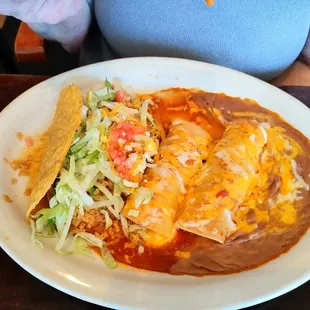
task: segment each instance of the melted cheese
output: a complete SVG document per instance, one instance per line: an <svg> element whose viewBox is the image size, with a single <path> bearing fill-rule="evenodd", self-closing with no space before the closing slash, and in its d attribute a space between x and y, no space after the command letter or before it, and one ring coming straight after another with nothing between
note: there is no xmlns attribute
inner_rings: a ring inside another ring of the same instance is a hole
<svg viewBox="0 0 310 310"><path fill-rule="evenodd" d="M174 239L176 233L174 230L172 235L168 237L162 235L154 232L150 230L142 230L144 231L139 234L139 239L142 243L148 247L153 248L157 248L161 247L170 242Z"/></svg>
<svg viewBox="0 0 310 310"><path fill-rule="evenodd" d="M309 184L306 183L302 176L298 174L298 168L296 158L304 153L299 145L290 137L286 135L285 129L278 127L269 128L265 125L264 127L268 136L267 144L260 158L260 164L258 168L258 175L256 183L253 189L246 198L243 204L244 208L237 211L234 219L238 224L238 231L249 233L255 231L258 222L267 224L268 230L279 233L286 229L287 226L292 225L297 221L297 202L303 198L303 191L309 191ZM276 192L273 192L274 197L270 197L271 186L270 181L273 178L277 178L276 188ZM254 222L249 224L247 218L247 214L251 209L255 216Z"/></svg>
<svg viewBox="0 0 310 310"><path fill-rule="evenodd" d="M290 160L290 161L292 168L293 173L296 180L295 185L296 188L300 188L304 189L308 191L309 190L309 186L304 180L297 172L297 164L295 160L293 159Z"/></svg>

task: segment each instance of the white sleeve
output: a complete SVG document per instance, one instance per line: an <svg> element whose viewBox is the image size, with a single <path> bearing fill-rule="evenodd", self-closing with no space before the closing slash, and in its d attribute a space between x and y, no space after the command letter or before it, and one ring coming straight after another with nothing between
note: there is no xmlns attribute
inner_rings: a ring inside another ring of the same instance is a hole
<svg viewBox="0 0 310 310"><path fill-rule="evenodd" d="M11 16L13 16L25 22L36 32L44 38L60 42L68 51L73 51L77 49L83 41L89 28L92 16L91 10L92 4L92 0L9 0L0 2L0 14Z"/></svg>

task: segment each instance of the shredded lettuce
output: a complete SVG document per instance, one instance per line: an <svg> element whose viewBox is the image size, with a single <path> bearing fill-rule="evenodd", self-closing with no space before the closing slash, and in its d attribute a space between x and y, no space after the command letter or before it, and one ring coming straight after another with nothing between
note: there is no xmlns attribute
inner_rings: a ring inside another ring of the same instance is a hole
<svg viewBox="0 0 310 310"><path fill-rule="evenodd" d="M114 197L111 193L105 186L98 182L95 184L98 189L108 198L106 199L113 200L114 198Z"/></svg>
<svg viewBox="0 0 310 310"><path fill-rule="evenodd" d="M147 204L151 199L153 194L151 190L142 186L137 189L135 193L135 208L137 208L142 204Z"/></svg>
<svg viewBox="0 0 310 310"><path fill-rule="evenodd" d="M79 214L82 216L84 216L84 209L82 205L80 205L78 206Z"/></svg>
<svg viewBox="0 0 310 310"><path fill-rule="evenodd" d="M89 110L87 106L83 105L82 108L82 119L85 120L87 119L88 110ZM76 135L78 138L79 134L77 131L78 134Z"/></svg>
<svg viewBox="0 0 310 310"><path fill-rule="evenodd" d="M68 234L71 224L75 209L76 206L75 205L71 205L69 209L68 215L67 217L61 233L60 238L57 243L55 249L59 252L62 248L64 244L66 238Z"/></svg>
<svg viewBox="0 0 310 310"><path fill-rule="evenodd" d="M110 269L114 269L117 268L117 264L115 260L110 252L107 247L103 247L101 250L101 254L104 262L106 266Z"/></svg>
<svg viewBox="0 0 310 310"><path fill-rule="evenodd" d="M124 202L122 198L120 197L114 197L115 201L114 205L115 211L118 213L116 214L120 214L120 213L122 210L124 206Z"/></svg>
<svg viewBox="0 0 310 310"><path fill-rule="evenodd" d="M129 188L125 186L123 181L122 180L119 182L114 184L114 196L116 197L120 197L122 193L126 195L129 195L131 192L130 188Z"/></svg>
<svg viewBox="0 0 310 310"><path fill-rule="evenodd" d="M99 194L99 190L94 186L88 190L89 195L92 197L93 197Z"/></svg>
<svg viewBox="0 0 310 310"><path fill-rule="evenodd" d="M139 115L139 111L136 109L130 108L125 106L121 106L121 107L119 110L119 114L122 114L120 115L125 116L125 118L130 116ZM120 103L116 102L110 102L102 101L100 104L101 107L106 107L111 110L115 110L114 109L119 107ZM120 118L110 117L110 120L115 121L120 121Z"/></svg>
<svg viewBox="0 0 310 310"><path fill-rule="evenodd" d="M101 158L96 162L96 163L99 170L104 176L113 182L117 183L120 182L121 178L118 175L115 170L113 170L110 162Z"/></svg>
<svg viewBox="0 0 310 310"><path fill-rule="evenodd" d="M77 143L80 139L80 136L83 129L83 126L79 126L78 130L76 131L74 136L74 140L72 144L73 144Z"/></svg>
<svg viewBox="0 0 310 310"><path fill-rule="evenodd" d="M100 133L98 129L96 128L91 128L86 134L83 138L76 143L70 148L70 152L73 154L77 154L82 151L85 146L90 142L91 147L92 146L97 143L98 145L99 141ZM86 152L89 151L87 147L85 150Z"/></svg>
<svg viewBox="0 0 310 310"><path fill-rule="evenodd" d="M103 101L113 101L115 98L115 92L112 87L111 83L108 81L105 82L105 87L102 88L96 91L90 91L88 95L88 99L87 104L89 108L93 111L97 108L99 103Z"/></svg>
<svg viewBox="0 0 310 310"><path fill-rule="evenodd" d="M84 239L87 243L97 247L100 248L101 252L102 258L105 264L109 269L113 269L117 267L116 261L114 259L109 250L106 246L104 242L100 239L92 234L84 232L78 232L74 237L74 242L77 238ZM75 243L75 247L73 251L71 252L75 252L77 250L76 247L76 243ZM82 252L85 252L85 248L82 248ZM78 253L81 254L83 253Z"/></svg>
<svg viewBox="0 0 310 310"><path fill-rule="evenodd" d="M142 104L140 108L140 117L141 123L145 124L146 126L147 122L147 114L149 103L152 102L150 99L146 99Z"/></svg>
<svg viewBox="0 0 310 310"><path fill-rule="evenodd" d="M138 217L140 212L139 210L135 210L133 209L134 210L129 210L128 215L132 217Z"/></svg>
<svg viewBox="0 0 310 310"><path fill-rule="evenodd" d="M78 205L82 204L89 207L93 204L93 200L88 194L81 186L78 179L68 173L66 170L62 169L60 179L56 187L56 193L55 195L58 203L64 204L68 207L73 204Z"/></svg>
<svg viewBox="0 0 310 310"><path fill-rule="evenodd" d="M107 77L104 84L105 87L111 89L112 91L113 88L112 83L108 81Z"/></svg>
<svg viewBox="0 0 310 310"><path fill-rule="evenodd" d="M142 226L135 224L133 224L129 226L129 233L141 231L145 231L145 227L144 229Z"/></svg>
<svg viewBox="0 0 310 310"><path fill-rule="evenodd" d="M92 111L90 118L87 119L86 124L86 129L87 131L93 128L95 128L99 126L101 122L101 111L98 109L96 109Z"/></svg>
<svg viewBox="0 0 310 310"><path fill-rule="evenodd" d="M112 88L108 87L104 87L94 92L94 94L93 94L96 99L97 102L106 101L113 101L115 98L115 92Z"/></svg>
<svg viewBox="0 0 310 310"><path fill-rule="evenodd" d="M110 127L112 123L112 122L108 117L104 117L101 123L101 124L105 125L106 128ZM104 134L106 134L105 132Z"/></svg>
<svg viewBox="0 0 310 310"><path fill-rule="evenodd" d="M49 207L52 208L56 206L57 204L57 200L55 196L54 196L50 199L49 203Z"/></svg>
<svg viewBox="0 0 310 310"><path fill-rule="evenodd" d="M127 217L124 217L121 213L120 217L122 228L123 231L125 236L128 238L129 233L128 222L126 218Z"/></svg>
<svg viewBox="0 0 310 310"><path fill-rule="evenodd" d="M39 245L42 249L43 247L42 241L41 243L36 237L36 233L35 222L31 219L30 218L31 228L31 241L33 245Z"/></svg>
<svg viewBox="0 0 310 310"><path fill-rule="evenodd" d="M74 238L73 244L73 248L71 252L68 252L68 254L73 254L82 255L93 259L94 257L92 252L86 240L80 237L76 237L78 238Z"/></svg>
<svg viewBox="0 0 310 310"><path fill-rule="evenodd" d="M48 232L52 232L49 234L52 234L56 228L58 232L62 232L67 216L67 211L66 207L62 204L59 204L53 208L42 209L36 213L35 231L38 233L44 234L48 234Z"/></svg>
<svg viewBox="0 0 310 310"><path fill-rule="evenodd" d="M140 179L148 165L153 162L151 156L157 153L158 143L151 135L152 129L144 134L136 135L131 143L126 145L129 158L134 166L131 171L134 181L126 179L120 176L109 155L110 131L116 124L128 121L135 125L140 122L148 126L154 126L152 117L147 110L152 102L150 99L144 100L139 107L134 108L115 102L115 90L112 84L106 79L102 88L95 91L91 90L82 109L82 122L75 134L72 144L53 187L54 193L49 202L49 208L41 210L36 214L31 222L32 233L31 238L33 244L43 246L36 236L57 236L58 240L55 250L62 254L78 254L93 257L89 245L97 246L101 249L104 262L110 268L115 268L117 265L110 252L102 240L92 234L85 232L79 232L73 236L69 234L70 229L74 216L79 214L83 216L85 211L96 208L102 213L105 219L106 228L110 228L113 223L111 215L121 222L123 232L126 237L136 225L129 225L127 220L121 213L124 206L124 196L129 196L136 188L137 194L135 200L135 206L137 207L150 201L152 193L149 189L139 186ZM149 148L147 158L139 151L135 151L135 148ZM136 94L128 92L134 106L139 105L139 101L135 102ZM69 251L66 246L72 241Z"/></svg>
<svg viewBox="0 0 310 310"><path fill-rule="evenodd" d="M95 246L101 249L104 245L103 241L97 237L92 234L85 232L78 232L74 237L70 237L71 243L67 249L60 252L60 254L64 254L67 255L72 254L76 254L86 256L93 259L94 258L93 253L90 248L89 246Z"/></svg>
<svg viewBox="0 0 310 310"><path fill-rule="evenodd" d="M96 109L98 105L99 99L98 101L98 97L93 91L89 91L88 95L88 99L87 104L89 109L92 110Z"/></svg>
<svg viewBox="0 0 310 310"><path fill-rule="evenodd" d="M95 169L91 170L85 175L85 176L83 180L80 184L80 187L82 191L86 191L91 188L96 181L97 181L98 177L95 177L98 175L98 171Z"/></svg>
<svg viewBox="0 0 310 310"><path fill-rule="evenodd" d="M139 184L140 183L134 182L132 182L125 180L123 182L126 187L134 188L138 188Z"/></svg>
<svg viewBox="0 0 310 310"><path fill-rule="evenodd" d="M76 170L75 167L75 158L72 154L72 156L70 156L69 165L69 174L73 176L74 176Z"/></svg>
<svg viewBox="0 0 310 310"><path fill-rule="evenodd" d="M79 232L74 236L74 240L75 239L79 237L82 238L92 245L97 247L102 248L104 244L102 240L94 235L90 233L84 232Z"/></svg>
<svg viewBox="0 0 310 310"><path fill-rule="evenodd" d="M109 214L106 210L103 209L99 211L104 215L105 219L105 225L106 229L107 229L112 226L113 223L111 218L110 218Z"/></svg>

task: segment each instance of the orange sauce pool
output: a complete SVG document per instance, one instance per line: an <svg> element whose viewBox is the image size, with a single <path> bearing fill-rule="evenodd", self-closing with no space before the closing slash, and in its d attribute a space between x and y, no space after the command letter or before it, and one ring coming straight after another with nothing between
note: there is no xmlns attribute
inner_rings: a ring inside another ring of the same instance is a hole
<svg viewBox="0 0 310 310"><path fill-rule="evenodd" d="M193 93L191 90L179 88L174 88L149 95L142 96L142 98L151 98L155 103L155 104L152 110L152 114L156 120L157 120L162 124L164 128L168 128L174 120L179 120L177 119L186 120L195 123L207 131L214 140L219 140L223 135L225 128L215 115L211 113L212 112L199 107L189 99Z"/></svg>

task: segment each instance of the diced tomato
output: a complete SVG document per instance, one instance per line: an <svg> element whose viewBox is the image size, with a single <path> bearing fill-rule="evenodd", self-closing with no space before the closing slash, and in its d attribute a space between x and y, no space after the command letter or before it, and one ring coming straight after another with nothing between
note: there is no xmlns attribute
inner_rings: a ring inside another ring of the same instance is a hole
<svg viewBox="0 0 310 310"><path fill-rule="evenodd" d="M128 157L125 162L125 167L129 169L132 169L133 167L133 165L130 159Z"/></svg>
<svg viewBox="0 0 310 310"><path fill-rule="evenodd" d="M112 160L117 157L117 152L118 154L117 150L113 149L111 149L110 151L109 149L109 154Z"/></svg>
<svg viewBox="0 0 310 310"><path fill-rule="evenodd" d="M188 159L186 162L187 165L193 165L195 162L195 160L193 159Z"/></svg>
<svg viewBox="0 0 310 310"><path fill-rule="evenodd" d="M131 161L128 157L129 152L125 150L125 145L133 141L135 135L142 134L146 132L147 128L144 126L135 126L130 122L122 122L117 125L111 132L109 142L109 146L107 150L109 155L115 166L115 168L119 175L127 179L131 178L129 171L134 167Z"/></svg>
<svg viewBox="0 0 310 310"><path fill-rule="evenodd" d="M146 127L142 126L134 126L132 123L128 122L123 122L125 123L118 124L118 126L111 132L110 141L112 142L116 142L120 139L124 140L126 142L130 142L133 140L134 136L140 134L144 134L146 131Z"/></svg>
<svg viewBox="0 0 310 310"><path fill-rule="evenodd" d="M225 189L220 190L216 195L216 198L220 198L218 197L222 198L227 197L229 194L227 190Z"/></svg>
<svg viewBox="0 0 310 310"><path fill-rule="evenodd" d="M114 164L118 166L121 164L121 159L118 157L116 157L113 161Z"/></svg>
<svg viewBox="0 0 310 310"><path fill-rule="evenodd" d="M33 141L31 137L25 137L24 140L26 144L27 147L32 147L33 145Z"/></svg>
<svg viewBox="0 0 310 310"><path fill-rule="evenodd" d="M117 156L115 157L119 158L126 157L125 155L124 157L124 152L122 150L118 150L120 151L117 151Z"/></svg>
<svg viewBox="0 0 310 310"><path fill-rule="evenodd" d="M115 169L120 173L125 173L126 172L126 168L122 165L120 165Z"/></svg>
<svg viewBox="0 0 310 310"><path fill-rule="evenodd" d="M118 137L119 137L119 133L117 129L116 129L112 130L112 131L110 135L110 141L117 141Z"/></svg>
<svg viewBox="0 0 310 310"><path fill-rule="evenodd" d="M125 91L119 90L115 92L115 101L118 102L123 102L127 95Z"/></svg>
<svg viewBox="0 0 310 310"><path fill-rule="evenodd" d="M144 127L140 126L135 126L134 129L134 134L144 134L146 131L146 127L142 126Z"/></svg>
<svg viewBox="0 0 310 310"><path fill-rule="evenodd" d="M130 174L128 173L128 169L124 166L122 165L120 165L116 167L116 169L120 176L124 178L129 180L130 178Z"/></svg>
<svg viewBox="0 0 310 310"><path fill-rule="evenodd" d="M117 142L120 138L125 141L127 142L131 142L132 141L135 134L134 130L134 126L129 122L125 122L120 124L112 131L110 139L113 141Z"/></svg>
<svg viewBox="0 0 310 310"><path fill-rule="evenodd" d="M129 143L130 142L133 140L134 134L133 129L128 129L128 131L126 133L126 139Z"/></svg>

